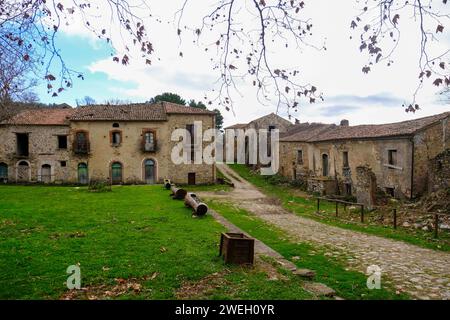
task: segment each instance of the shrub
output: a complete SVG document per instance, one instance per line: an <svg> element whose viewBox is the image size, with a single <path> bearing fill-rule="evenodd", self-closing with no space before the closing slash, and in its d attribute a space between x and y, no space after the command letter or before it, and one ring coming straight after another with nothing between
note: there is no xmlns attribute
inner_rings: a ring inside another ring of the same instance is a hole
<svg viewBox="0 0 450 320"><path fill-rule="evenodd" d="M88 187L88 190L92 192L107 192L112 191L111 186L107 181L97 180L91 180Z"/></svg>

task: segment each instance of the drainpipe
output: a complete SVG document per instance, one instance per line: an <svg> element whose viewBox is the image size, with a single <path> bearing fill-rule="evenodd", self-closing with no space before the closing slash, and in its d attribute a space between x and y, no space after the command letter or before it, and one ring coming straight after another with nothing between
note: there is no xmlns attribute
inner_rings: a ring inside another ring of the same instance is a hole
<svg viewBox="0 0 450 320"><path fill-rule="evenodd" d="M414 199L413 198L414 184L414 151L415 147L414 142L414 136L412 136L410 142L411 140L411 179L410 196L410 200Z"/></svg>

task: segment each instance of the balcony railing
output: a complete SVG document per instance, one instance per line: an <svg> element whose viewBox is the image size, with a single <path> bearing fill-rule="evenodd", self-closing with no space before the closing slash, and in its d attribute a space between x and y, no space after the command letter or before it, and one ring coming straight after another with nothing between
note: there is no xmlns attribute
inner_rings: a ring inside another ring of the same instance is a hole
<svg viewBox="0 0 450 320"><path fill-rule="evenodd" d="M89 142L75 142L73 148L73 152L76 154L88 154L90 150L90 147Z"/></svg>
<svg viewBox="0 0 450 320"><path fill-rule="evenodd" d="M157 148L156 150L156 143L145 143L145 141L142 145L142 151L145 152L156 152Z"/></svg>

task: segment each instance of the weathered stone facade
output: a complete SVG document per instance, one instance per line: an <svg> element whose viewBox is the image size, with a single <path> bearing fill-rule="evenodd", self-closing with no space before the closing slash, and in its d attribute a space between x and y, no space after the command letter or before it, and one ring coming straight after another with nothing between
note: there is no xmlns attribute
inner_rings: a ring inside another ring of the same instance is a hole
<svg viewBox="0 0 450 320"><path fill-rule="evenodd" d="M330 194L331 183L323 184L324 178L337 181L334 193L344 195L358 195L357 167L365 167L370 168L376 182L376 187L381 190L398 198L416 198L428 192L429 168L429 161L442 151L449 148L450 142L450 113L443 114L395 124L358 126L352 127L345 122L339 126L323 124L304 124L296 125L280 138L280 173L291 179L304 179L311 191ZM372 199L372 195L367 195L367 199Z"/></svg>
<svg viewBox="0 0 450 320"><path fill-rule="evenodd" d="M438 155L434 158L429 161L429 165L428 169L429 175L429 179L428 183L430 192L434 192L440 190L445 190L450 191L450 149L446 149L446 150Z"/></svg>
<svg viewBox="0 0 450 320"><path fill-rule="evenodd" d="M69 133L69 126L33 126L35 125L21 126L0 126L0 135L1 139L0 150L0 163L7 164L8 181L14 182L18 180L19 170L19 163L23 167L25 162L28 166L26 174L27 181L38 182L42 182L42 170L43 166L50 166L51 172L50 182L60 183L59 182L70 180L70 171L68 166L70 155L68 149L58 149L58 136L67 136ZM29 138L29 156L17 155L17 134L27 134Z"/></svg>
<svg viewBox="0 0 450 320"><path fill-rule="evenodd" d="M174 164L171 158L172 148L180 142L171 141L172 132L177 129L186 127L200 121L204 131L215 127L215 117L213 112L170 104L171 105L103 106L95 106L83 109L29 111L0 123L0 181L21 182L86 183L93 180L109 181L115 183L158 183L167 178L176 183L191 183L198 184L215 182L215 165L204 163ZM148 149L144 148L144 137L145 133L151 133L154 145ZM79 136L81 132L85 138L83 142L83 150L79 150ZM27 145L26 155L20 148L19 144ZM203 149L211 143L201 141ZM65 148L60 148L61 140L65 140ZM1 176L5 171L8 179Z"/></svg>

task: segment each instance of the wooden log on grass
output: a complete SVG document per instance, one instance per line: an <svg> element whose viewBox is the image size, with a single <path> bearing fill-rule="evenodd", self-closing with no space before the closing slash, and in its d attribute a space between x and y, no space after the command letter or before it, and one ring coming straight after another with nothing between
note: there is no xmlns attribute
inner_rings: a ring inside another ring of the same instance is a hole
<svg viewBox="0 0 450 320"><path fill-rule="evenodd" d="M193 193L188 193L185 197L185 205L191 207L193 210L195 215L200 216L202 216L206 214L208 210L208 208L206 204L200 201L200 199Z"/></svg>
<svg viewBox="0 0 450 320"><path fill-rule="evenodd" d="M171 196L175 199L184 199L187 193L187 191L181 188L177 188L175 185L171 185L171 189L172 193Z"/></svg>
<svg viewBox="0 0 450 320"><path fill-rule="evenodd" d="M170 190L172 185L170 179L164 179L164 187L168 190Z"/></svg>

